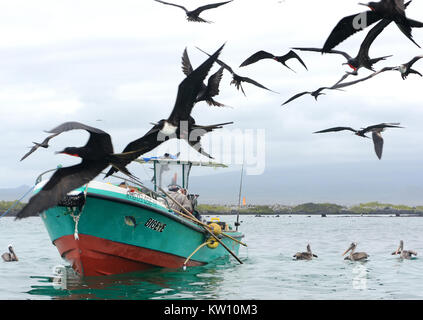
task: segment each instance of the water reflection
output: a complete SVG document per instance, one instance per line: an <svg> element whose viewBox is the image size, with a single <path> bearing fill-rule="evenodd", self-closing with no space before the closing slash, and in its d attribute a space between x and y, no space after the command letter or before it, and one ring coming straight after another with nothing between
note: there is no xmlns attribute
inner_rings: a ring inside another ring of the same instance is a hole
<svg viewBox="0 0 423 320"><path fill-rule="evenodd" d="M51 299L68 300L95 299L123 299L127 300L170 299L175 300L192 299L217 299L219 295L219 288L224 280L224 273L234 266L233 262L226 259L204 266L187 268L187 270L177 269L155 268L148 271L136 272L110 276L78 277L71 267L66 267L66 271L61 274L53 272L51 276L31 276L31 278L36 279L38 283L47 283L47 285L33 285L27 293L31 295L51 297Z"/></svg>

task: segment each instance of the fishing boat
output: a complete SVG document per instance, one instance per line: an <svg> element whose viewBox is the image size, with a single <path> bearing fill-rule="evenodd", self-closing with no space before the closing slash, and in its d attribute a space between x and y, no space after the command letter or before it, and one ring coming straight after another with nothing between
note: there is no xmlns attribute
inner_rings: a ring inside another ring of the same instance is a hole
<svg viewBox="0 0 423 320"><path fill-rule="evenodd" d="M193 167L205 167L224 168L223 163L182 161L176 159L154 157L156 158L141 158L135 161L144 166L153 166L153 188L149 188L143 183L113 175L120 183L110 183L93 180L86 185L71 192L56 206L45 211L40 214L52 242L57 248L62 258L69 262L74 270L81 276L111 275L144 270L156 267L169 268L191 267L204 265L218 259L232 256L242 263L237 256L244 236L238 229L238 225L234 226L220 220L208 221L201 219L195 209L198 195L186 194L192 205L192 213L171 195L172 191L165 191L163 186L166 174L179 170L181 175L173 175L172 188L188 190L190 172ZM38 177L34 191L40 190L47 181L43 182L46 172Z"/></svg>

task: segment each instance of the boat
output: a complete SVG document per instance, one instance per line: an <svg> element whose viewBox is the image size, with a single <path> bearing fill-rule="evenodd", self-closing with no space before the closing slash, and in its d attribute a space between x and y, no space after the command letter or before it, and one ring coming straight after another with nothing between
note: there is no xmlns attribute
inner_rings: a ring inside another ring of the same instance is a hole
<svg viewBox="0 0 423 320"><path fill-rule="evenodd" d="M241 263L237 255L244 235L230 224L215 218L208 221L203 218L196 217L171 196L171 192L163 189L166 174L175 170L183 171L178 182L175 174L172 179L172 188L181 188L187 191L189 184L189 178L192 167L204 167L225 168L225 165L212 162L181 161L167 157L137 158L138 164L153 166L153 187L149 188L143 183L115 175L112 176L122 183L113 183L94 180L68 194L57 206L44 211L40 215L52 242L62 256L80 276L105 276L145 270L153 268L181 268L201 266L221 258L234 257ZM40 190L47 181L45 175L53 169L41 174L37 179L34 191ZM192 202L195 213L197 195L188 193L187 197Z"/></svg>

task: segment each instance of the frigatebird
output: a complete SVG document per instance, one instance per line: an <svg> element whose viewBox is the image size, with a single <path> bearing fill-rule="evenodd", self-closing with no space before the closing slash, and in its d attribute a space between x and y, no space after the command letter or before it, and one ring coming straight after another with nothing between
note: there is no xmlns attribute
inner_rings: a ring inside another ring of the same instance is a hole
<svg viewBox="0 0 423 320"><path fill-rule="evenodd" d="M31 154L36 151L39 147L46 148L48 148L49 147L48 142L54 137L58 135L59 134L55 134L57 133L53 134L44 139L42 143L33 142L34 146L30 149L30 151L23 156L20 161L24 160L26 158Z"/></svg>
<svg viewBox="0 0 423 320"><path fill-rule="evenodd" d="M398 72L399 70L401 74L403 80L407 79L408 75L411 74L416 74L421 76L423 75L419 72L413 69L412 68L413 65L419 60L423 58L423 55L422 55L414 57L412 60L411 60L408 62L403 64L398 67L397 68Z"/></svg>
<svg viewBox="0 0 423 320"><path fill-rule="evenodd" d="M242 91L245 97L246 96L245 92L242 86L242 82L246 82L254 85L260 88L276 93L278 92L276 92L267 88L256 81L250 78L241 76L235 73L231 67L219 59L216 59L216 62L222 67L231 73L233 78L230 84L234 84L237 89ZM197 46L196 48L210 57L211 55L199 48Z"/></svg>
<svg viewBox="0 0 423 320"><path fill-rule="evenodd" d="M390 55L372 59L369 56L369 51L370 47L383 30L392 22L386 19L383 19L374 27L370 30L361 45L358 53L356 57L352 57L347 53L343 51L337 50L327 50L326 53L339 54L345 57L347 61L346 64L354 71L351 74L357 75L358 70L363 67L368 69L374 72L373 65L382 60L387 60L385 59L392 56ZM323 49L315 48L301 48L297 47L293 50L310 51L319 52L323 52Z"/></svg>
<svg viewBox="0 0 423 320"><path fill-rule="evenodd" d="M341 79L341 80L336 83L332 88L335 89L339 89L354 85L361 82L366 81L384 72L389 71L397 70L400 67L385 67L380 70L373 73L366 77L353 81L347 82L343 82L344 79L350 75L348 74L344 75Z"/></svg>
<svg viewBox="0 0 423 320"><path fill-rule="evenodd" d="M309 94L314 97L316 101L320 95L324 95L326 94L321 92L324 90L338 90L343 91L339 89L334 87L320 87L320 88L314 91L307 91L299 93L295 95L283 103L282 106L287 104L292 101L304 95Z"/></svg>
<svg viewBox="0 0 423 320"><path fill-rule="evenodd" d="M372 139L374 144L374 148L376 155L380 160L382 156L383 146L384 141L381 134L386 128L404 128L399 126L399 123L382 123L380 124L374 125L363 128L359 130L354 129L350 127L335 127L315 132L313 133L320 133L337 132L346 130L351 131L357 136L365 138L369 138L366 133L372 132Z"/></svg>
<svg viewBox="0 0 423 320"><path fill-rule="evenodd" d="M245 60L239 67L243 67L257 62L264 59L272 59L280 63L284 66L293 71L287 64L286 66L286 61L290 60L291 59L296 59L304 66L306 70L308 70L307 66L301 58L294 51L290 50L287 54L280 56L276 56L268 52L262 50L257 52Z"/></svg>
<svg viewBox="0 0 423 320"><path fill-rule="evenodd" d="M184 10L186 14L188 22L189 21L198 22L211 23L211 21L208 21L199 17L200 14L205 10L216 8L223 5L233 1L233 0L222 2L210 4L198 7L197 9L191 11L187 10L184 6L176 4L166 2L159 0L153 0L155 1L164 4L173 6L178 7Z"/></svg>
<svg viewBox="0 0 423 320"><path fill-rule="evenodd" d="M208 84L206 85L203 83L200 91L196 98L195 102L205 101L208 105L213 106L223 107L225 105L214 100L213 97L219 94L219 87L223 74L223 66L215 73L209 77ZM186 47L182 57L182 69L185 75L187 76L193 72L193 68L190 61Z"/></svg>
<svg viewBox="0 0 423 320"><path fill-rule="evenodd" d="M179 85L176 100L172 112L168 118L158 121L145 135L138 139L133 141L126 146L123 152L132 152L132 158L128 163L142 155L154 149L165 141L174 138L186 140L190 145L200 153L210 158L213 158L203 150L201 146L201 138L205 133L222 128L223 125L232 124L232 122L206 126L196 125L194 118L190 115L199 94L204 84L203 82L212 66L216 60L224 46L223 44L219 49L197 68L190 73ZM107 173L105 178L117 171L116 168L111 168Z"/></svg>
<svg viewBox="0 0 423 320"><path fill-rule="evenodd" d="M423 23L415 20L410 19L405 16L405 10L412 1L408 1L405 5L403 0L383 0L379 3L373 2L366 4L372 11L367 11L345 17L339 21L332 31L324 44L322 52L325 53L332 49L351 36L378 21L382 19L386 19L395 22L402 32L412 41L416 44L411 35L411 27L418 28L423 27Z"/></svg>
<svg viewBox="0 0 423 320"><path fill-rule="evenodd" d="M84 147L67 147L63 150L55 153L71 155L83 159L79 164L68 167L64 167L57 169L48 182L43 186L41 190L31 197L29 201L16 216L16 219L24 218L41 212L57 205L67 193L88 183L104 170L107 166L111 165L124 173L130 177L135 178L125 167L130 154L114 154L110 135L102 130L77 122L66 122L47 132L55 134L60 134L68 131L80 129L87 131L90 136Z"/></svg>

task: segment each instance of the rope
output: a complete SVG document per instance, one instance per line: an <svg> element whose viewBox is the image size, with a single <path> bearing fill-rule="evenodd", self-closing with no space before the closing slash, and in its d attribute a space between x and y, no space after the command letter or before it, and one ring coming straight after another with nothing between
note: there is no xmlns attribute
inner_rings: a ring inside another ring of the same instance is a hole
<svg viewBox="0 0 423 320"><path fill-rule="evenodd" d="M24 198L35 188L35 185L29 189L22 197L18 200L7 210L0 216L0 218L8 214L10 210L11 210Z"/></svg>

